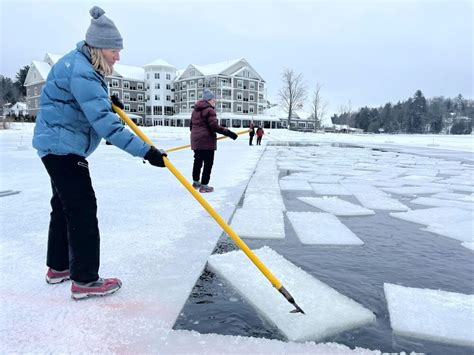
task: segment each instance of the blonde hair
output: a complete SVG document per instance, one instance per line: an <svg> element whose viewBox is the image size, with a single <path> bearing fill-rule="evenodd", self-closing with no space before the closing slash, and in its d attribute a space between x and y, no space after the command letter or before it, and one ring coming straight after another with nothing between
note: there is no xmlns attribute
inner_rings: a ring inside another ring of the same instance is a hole
<svg viewBox="0 0 474 355"><path fill-rule="evenodd" d="M111 75L113 73L113 69L106 61L104 57L100 48L92 47L89 46L89 48L91 56L92 64L95 70L105 76L107 75Z"/></svg>

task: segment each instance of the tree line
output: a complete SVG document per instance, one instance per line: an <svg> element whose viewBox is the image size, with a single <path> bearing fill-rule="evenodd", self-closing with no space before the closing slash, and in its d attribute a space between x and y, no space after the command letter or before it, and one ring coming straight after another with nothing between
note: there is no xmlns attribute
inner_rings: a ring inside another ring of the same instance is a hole
<svg viewBox="0 0 474 355"><path fill-rule="evenodd" d="M377 108L364 107L356 111L352 110L350 100L348 105L339 107L339 114L334 114L331 118L332 123L361 129L365 132L378 133L382 132L391 133L436 133L471 134L474 120L474 100L465 99L461 94L454 98L446 98L442 96L426 99L420 89L413 96L402 102L396 104L388 103ZM282 74L282 86L279 91L280 103L288 115L288 128L295 111L302 108L307 103L308 89L301 73L297 74L293 69L285 68ZM310 120L314 122L315 131L321 128L321 123L326 112L328 102L323 100L321 93L323 85L316 82L310 100Z"/></svg>
<svg viewBox="0 0 474 355"><path fill-rule="evenodd" d="M366 132L377 133L381 132L392 133L432 133L471 134L474 120L474 100L465 99L461 94L454 98L446 98L442 96L426 99L421 91L417 90L414 95L406 100L396 104L388 103L377 108L364 107L352 113L351 106L341 107L340 114L334 114L331 118L333 124L344 124L356 128L360 128Z"/></svg>
<svg viewBox="0 0 474 355"><path fill-rule="evenodd" d="M28 64L22 68L18 71L14 81L10 78L0 74L0 106L3 107L6 103L14 104L18 102L24 102L26 97L26 88L24 84L29 68Z"/></svg>

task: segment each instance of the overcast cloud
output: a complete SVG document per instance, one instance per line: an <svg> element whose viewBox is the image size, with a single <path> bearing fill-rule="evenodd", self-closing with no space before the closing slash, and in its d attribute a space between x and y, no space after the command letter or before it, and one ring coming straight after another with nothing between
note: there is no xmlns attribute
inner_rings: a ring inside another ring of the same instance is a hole
<svg viewBox="0 0 474 355"><path fill-rule="evenodd" d="M406 99L419 89L428 97L441 95L451 97L460 93L467 98L473 98L473 1L262 1L88 1L50 1L1 0L1 74L13 78L20 68L30 64L32 60L42 60L46 52L64 54L70 51L84 36L90 21L89 10L93 5L101 6L118 27L125 41L120 64L142 66L160 57L180 69L190 64L207 64L244 57L266 81L269 98L275 102L280 85L283 68L287 67L303 74L309 90L309 98L317 82L323 84L322 97L329 102L329 113L338 112L340 106L351 101L353 110L365 105L374 106Z"/></svg>

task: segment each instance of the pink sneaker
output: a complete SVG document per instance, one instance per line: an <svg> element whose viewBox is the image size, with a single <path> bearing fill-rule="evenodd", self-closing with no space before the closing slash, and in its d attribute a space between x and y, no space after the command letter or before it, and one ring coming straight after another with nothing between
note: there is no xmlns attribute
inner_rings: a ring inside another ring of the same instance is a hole
<svg viewBox="0 0 474 355"><path fill-rule="evenodd" d="M100 278L98 280L93 282L87 283L80 283L73 281L71 286L72 298L77 300L80 299L97 296L104 296L112 294L119 290L121 287L122 283L119 279L115 278L110 278L106 279Z"/></svg>
<svg viewBox="0 0 474 355"><path fill-rule="evenodd" d="M200 193L209 193L214 191L214 188L210 186L206 185L201 185L200 189L199 190Z"/></svg>
<svg viewBox="0 0 474 355"><path fill-rule="evenodd" d="M57 284L66 281L70 279L70 272L68 269L63 271L57 271L49 267L46 276L46 282L49 284Z"/></svg>

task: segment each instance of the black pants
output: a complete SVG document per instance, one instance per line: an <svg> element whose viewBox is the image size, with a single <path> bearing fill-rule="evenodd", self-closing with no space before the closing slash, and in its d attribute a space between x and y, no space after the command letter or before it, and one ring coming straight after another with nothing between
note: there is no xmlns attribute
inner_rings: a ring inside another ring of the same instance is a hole
<svg viewBox="0 0 474 355"><path fill-rule="evenodd" d="M87 162L83 157L72 154L61 156L51 154L41 158L51 179L53 195L51 201L52 210L49 229L47 257L47 266L57 270L70 270L72 280L82 282L91 282L97 280L100 260L100 238L98 226L96 197L92 185Z"/></svg>
<svg viewBox="0 0 474 355"><path fill-rule="evenodd" d="M262 136L257 136L257 141L256 139L257 145L261 145Z"/></svg>
<svg viewBox="0 0 474 355"><path fill-rule="evenodd" d="M192 175L194 181L201 181L202 185L206 185L209 183L213 164L214 158L214 150L194 150L194 161ZM204 167L201 180L200 178L201 174L201 169L204 162Z"/></svg>
<svg viewBox="0 0 474 355"><path fill-rule="evenodd" d="M254 136L252 133L250 136L249 134L249 145L252 145L253 140Z"/></svg>

